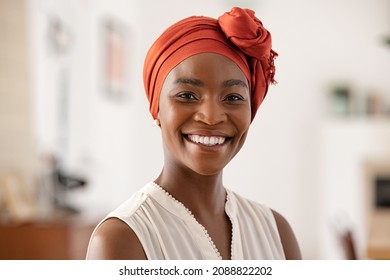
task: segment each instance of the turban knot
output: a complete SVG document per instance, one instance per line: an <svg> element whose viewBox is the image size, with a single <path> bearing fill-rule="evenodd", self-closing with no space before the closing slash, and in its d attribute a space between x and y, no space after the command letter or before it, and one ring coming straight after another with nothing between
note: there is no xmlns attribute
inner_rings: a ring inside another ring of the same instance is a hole
<svg viewBox="0 0 390 280"><path fill-rule="evenodd" d="M235 7L229 12L225 13L217 19L200 16L195 16L184 19L169 27L152 45L145 59L143 76L145 89L150 105L150 111L153 117L157 119L160 92L165 79L171 70L181 62L192 55L209 52L224 55L237 64L247 78L251 93L251 110L253 119L268 90L269 84L275 83L274 76L275 72L274 59L278 54L271 49L272 42L271 35L263 26L261 21L257 18L252 10Z"/></svg>

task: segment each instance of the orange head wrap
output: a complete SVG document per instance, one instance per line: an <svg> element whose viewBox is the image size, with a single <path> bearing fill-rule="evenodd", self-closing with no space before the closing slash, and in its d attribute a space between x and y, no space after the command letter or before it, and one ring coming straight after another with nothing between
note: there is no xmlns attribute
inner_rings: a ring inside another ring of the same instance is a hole
<svg viewBox="0 0 390 280"><path fill-rule="evenodd" d="M275 67L273 62L277 54L271 48L271 35L263 26L252 10L234 7L230 12L225 13L217 19L207 17L195 16L184 19L171 26L159 37L151 47L145 59L143 76L145 89L150 105L150 111L154 119L157 119L160 92L165 79L172 69L185 59L196 54L209 52L223 55L235 62L245 75L249 83L251 94L251 110L253 119L267 92L269 84L274 82Z"/></svg>

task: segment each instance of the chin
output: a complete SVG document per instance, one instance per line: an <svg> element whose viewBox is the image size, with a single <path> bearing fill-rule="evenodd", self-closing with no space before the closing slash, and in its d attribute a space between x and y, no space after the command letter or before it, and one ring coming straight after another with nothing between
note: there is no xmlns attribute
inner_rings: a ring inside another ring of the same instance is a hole
<svg viewBox="0 0 390 280"><path fill-rule="evenodd" d="M198 163L196 166L190 166L189 168L194 172L200 175L205 176L212 176L220 174L223 170L223 168L227 165L218 165L214 163L210 162L210 164L202 165L201 167Z"/></svg>

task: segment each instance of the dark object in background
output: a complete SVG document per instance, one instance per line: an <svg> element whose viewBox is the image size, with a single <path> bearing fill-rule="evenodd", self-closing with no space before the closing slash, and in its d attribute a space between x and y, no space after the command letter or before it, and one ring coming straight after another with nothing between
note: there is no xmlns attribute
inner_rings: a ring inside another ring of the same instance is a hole
<svg viewBox="0 0 390 280"><path fill-rule="evenodd" d="M330 109L331 113L333 116L344 117L349 116L352 112L352 94L350 89L348 85L336 85L332 88L330 98Z"/></svg>
<svg viewBox="0 0 390 280"><path fill-rule="evenodd" d="M345 259L350 260L356 260L358 259L356 251L356 246L353 234L351 230L347 230L341 234L340 239L344 253L345 257Z"/></svg>
<svg viewBox="0 0 390 280"><path fill-rule="evenodd" d="M83 178L70 175L67 174L58 167L53 173L54 185L54 201L55 207L61 209L59 210L64 210L71 213L79 213L79 210L75 207L71 205L67 198L68 192L74 189L85 187L88 182Z"/></svg>
<svg viewBox="0 0 390 280"><path fill-rule="evenodd" d="M375 206L378 208L382 208L382 207L386 208L390 208L390 177L377 177L375 180Z"/></svg>

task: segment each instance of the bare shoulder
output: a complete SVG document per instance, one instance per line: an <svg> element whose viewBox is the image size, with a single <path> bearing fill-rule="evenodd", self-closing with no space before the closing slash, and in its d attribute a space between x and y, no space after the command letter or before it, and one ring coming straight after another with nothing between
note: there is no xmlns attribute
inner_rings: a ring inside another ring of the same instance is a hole
<svg viewBox="0 0 390 280"><path fill-rule="evenodd" d="M131 259L136 260L147 259L142 246L138 238L134 232L129 226L119 219L115 218L109 218L100 224L92 236L90 242L86 259L105 260L116 260Z"/></svg>
<svg viewBox="0 0 390 280"><path fill-rule="evenodd" d="M299 246L297 240L293 231L290 225L286 219L280 214L276 211L272 210L278 229L281 240L283 246L286 259L298 260L302 258Z"/></svg>

